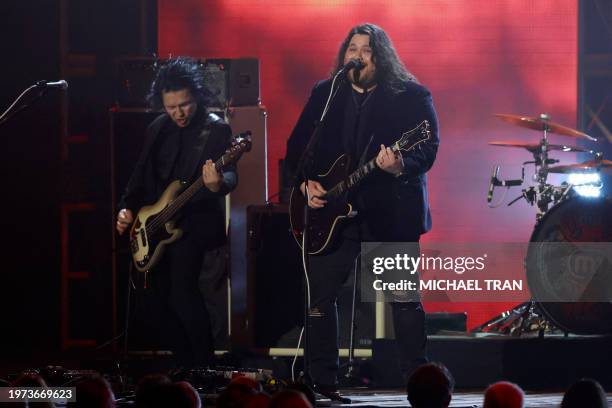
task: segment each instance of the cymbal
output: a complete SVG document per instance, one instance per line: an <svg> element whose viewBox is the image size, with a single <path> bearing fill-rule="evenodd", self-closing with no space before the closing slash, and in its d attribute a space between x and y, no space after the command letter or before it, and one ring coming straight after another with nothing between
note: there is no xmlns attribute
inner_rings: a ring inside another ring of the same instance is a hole
<svg viewBox="0 0 612 408"><path fill-rule="evenodd" d="M533 153L537 152L541 150L541 143L531 143L519 141L494 141L489 143L489 145L499 146L506 147L511 147L524 148L529 151ZM547 147L548 150L556 150L566 152L590 152L590 150L582 148L575 146L555 144L548 144Z"/></svg>
<svg viewBox="0 0 612 408"><path fill-rule="evenodd" d="M592 159L582 163L578 163L572 164L549 167L548 170L549 173L585 173L598 171L604 169L612 169L612 160L600 160Z"/></svg>
<svg viewBox="0 0 612 408"><path fill-rule="evenodd" d="M543 115L545 117L533 117L510 114L493 114L497 117L502 120L515 125L531 129L542 131L546 130L549 132L572 137L581 137L589 140L596 141L597 139L587 134L571 128L550 121Z"/></svg>

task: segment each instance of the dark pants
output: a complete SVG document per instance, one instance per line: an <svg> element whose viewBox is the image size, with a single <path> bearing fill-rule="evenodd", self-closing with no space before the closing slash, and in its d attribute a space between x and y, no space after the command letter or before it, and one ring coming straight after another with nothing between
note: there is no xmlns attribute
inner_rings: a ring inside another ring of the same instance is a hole
<svg viewBox="0 0 612 408"><path fill-rule="evenodd" d="M217 293L218 283L225 279L224 256L223 249L219 248L205 251L199 243L186 236L167 246L160 264L150 272L144 295L148 298L146 313L153 313L153 327L159 331L159 339L166 338L173 352L177 365L184 368L210 366L214 361L214 350L212 314L219 315L216 308L221 307Z"/></svg>
<svg viewBox="0 0 612 408"><path fill-rule="evenodd" d="M311 375L315 383L334 386L337 382L337 374L339 365L338 346L338 329L337 302L338 294L342 286L353 271L355 259L360 254L360 239L353 239L354 234L350 232L350 238L345 236L338 241L331 251L322 255L310 256L309 278L311 298L309 325ZM401 369L403 374L407 375L419 365L427 362L426 355L425 315L421 302L392 302L391 306Z"/></svg>
<svg viewBox="0 0 612 408"><path fill-rule="evenodd" d="M221 349L226 349L229 347L228 340L228 287L226 267L227 263L226 254L226 247L219 247L219 248L208 250L204 252L200 276L198 281L200 292L203 297L209 315L214 343L216 348Z"/></svg>

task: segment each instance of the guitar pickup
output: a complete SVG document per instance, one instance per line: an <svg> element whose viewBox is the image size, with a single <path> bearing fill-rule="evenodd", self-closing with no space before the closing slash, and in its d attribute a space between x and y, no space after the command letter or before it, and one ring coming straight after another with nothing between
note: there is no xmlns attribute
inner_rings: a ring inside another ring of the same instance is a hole
<svg viewBox="0 0 612 408"><path fill-rule="evenodd" d="M352 218L357 216L358 214L357 210L354 210L350 211L347 215L348 218Z"/></svg>
<svg viewBox="0 0 612 408"><path fill-rule="evenodd" d="M143 227L140 231L141 238L143 246L144 247L148 246L147 245L147 238L145 233L145 229Z"/></svg>

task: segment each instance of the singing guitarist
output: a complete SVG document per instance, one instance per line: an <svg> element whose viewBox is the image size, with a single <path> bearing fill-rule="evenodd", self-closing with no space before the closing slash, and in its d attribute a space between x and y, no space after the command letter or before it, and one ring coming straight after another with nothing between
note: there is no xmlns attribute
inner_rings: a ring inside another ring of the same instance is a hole
<svg viewBox="0 0 612 408"><path fill-rule="evenodd" d="M184 231L182 237L166 247L160 262L147 276L146 302L142 310L149 318L151 324L158 329L158 341L168 337L177 365L184 368L210 366L213 362L214 352L213 337L224 330L223 322L215 319L222 315L224 274L224 246L226 238L224 220L224 196L237 186L236 167L230 164L222 173L216 171L213 164L231 144L231 128L219 117L206 111L210 96L205 89L202 69L193 59L177 58L169 61L160 68L152 85L148 99L153 109L165 111L148 126L144 147L120 201L116 227L119 234L124 234L134 219L135 215L142 206L154 204L171 182L178 179L189 184L202 176L205 185L180 212L176 225Z"/></svg>
<svg viewBox="0 0 612 408"><path fill-rule="evenodd" d="M429 91L408 72L399 58L389 38L382 28L372 24L364 24L352 28L340 46L332 76L352 61L358 61L357 67L349 69L330 104L311 160L306 160L305 172L297 175L296 187L304 194L304 186L308 184L309 196L307 201L312 215L330 205L320 175L326 174L341 154L348 154L353 158L351 171L375 158L377 169L348 195L357 215L345 222L340 231L335 232L336 239L324 252L310 256L309 280L311 300L310 315L311 375L320 391L337 400L338 343L336 300L341 287L348 277L360 248L360 241L393 242L418 242L420 235L432 228L428 202L426 173L433 165L439 144L437 119ZM406 376L418 365L426 361L424 313L420 302L403 302L399 299L391 304L401 368ZM287 142L286 166L295 173L301 156L326 105L332 86L331 79L316 84ZM416 127L425 120L429 123L430 137L416 148L402 154L395 154L389 147L404 133Z"/></svg>

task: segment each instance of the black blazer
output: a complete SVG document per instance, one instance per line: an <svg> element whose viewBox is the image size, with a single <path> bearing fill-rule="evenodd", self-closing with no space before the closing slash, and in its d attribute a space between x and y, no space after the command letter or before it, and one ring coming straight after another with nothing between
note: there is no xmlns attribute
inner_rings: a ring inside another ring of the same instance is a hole
<svg viewBox="0 0 612 408"><path fill-rule="evenodd" d="M432 138L404 155L404 176L398 178L379 170L364 180L357 189L352 200L359 214L359 218L365 222L372 235L369 239L380 241L403 241L416 239L421 234L431 229L432 222L428 202L426 173L433 165L439 144L438 123L430 92L423 86L414 82L405 82L400 90L392 90L379 86L371 96L373 107L368 118L366 135L369 142L361 154L366 161L376 156L382 144L389 146L400 138L403 133L415 127L423 120L429 120ZM340 88L321 130L321 136L314 155L314 168L306 170L308 177L316 180L316 174L323 174L330 168L339 155L344 153L342 134L345 104L351 93L350 84L344 83ZM301 155L322 112L331 87L331 81L327 80L316 84L287 143L286 165L289 172L295 172ZM303 177L297 176L296 181L301 182Z"/></svg>
<svg viewBox="0 0 612 408"><path fill-rule="evenodd" d="M236 166L230 165L224 171L224 185L219 192L214 193L204 187L199 191L181 211L177 226L184 230L184 238L191 237L197 240L205 248L213 248L223 244L226 237L224 221L224 196L235 188L237 184ZM147 130L143 149L132 173L124 193L119 202L119 208L127 208L136 214L141 207L155 203L160 198L156 187L155 172L153 166L153 153L160 135L166 126L175 126L168 114L162 114L151 123ZM201 176L201 168L207 159L217 160L231 144L232 133L229 125L216 115L200 112L192 125L201 127L196 146L187 158L188 164L184 167L188 175L184 181L190 184Z"/></svg>

